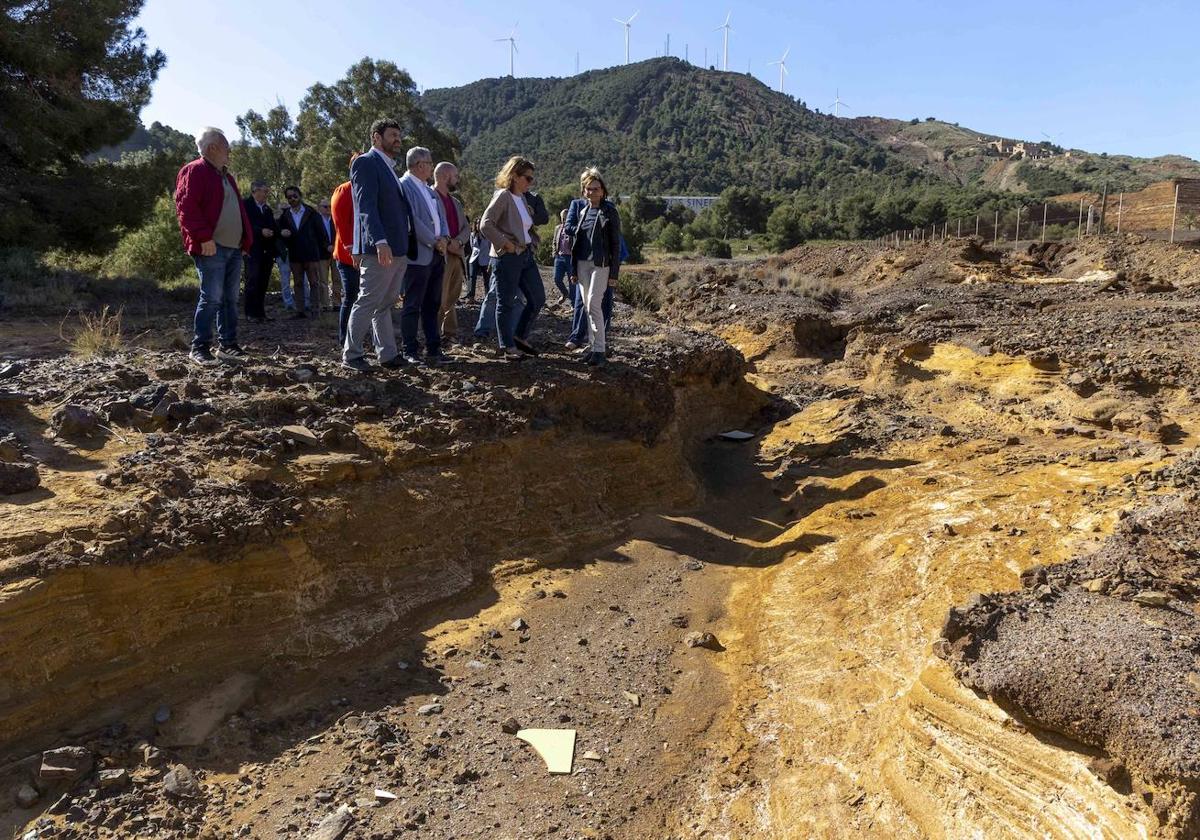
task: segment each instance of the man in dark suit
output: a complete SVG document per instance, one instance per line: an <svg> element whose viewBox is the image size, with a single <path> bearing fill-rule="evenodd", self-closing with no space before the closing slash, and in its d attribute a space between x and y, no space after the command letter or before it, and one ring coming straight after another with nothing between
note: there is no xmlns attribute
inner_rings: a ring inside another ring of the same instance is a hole
<svg viewBox="0 0 1200 840"><path fill-rule="evenodd" d="M296 186L288 186L285 190L285 197L289 205L279 219L280 237L286 241L294 287L294 294L297 311L295 318L305 318L305 307L315 316L329 307L320 278L321 261L328 258L330 243L320 218L314 208L302 202L301 190Z"/></svg>
<svg viewBox="0 0 1200 840"><path fill-rule="evenodd" d="M350 177L355 215L351 254L361 271L359 295L351 309L343 352L343 365L354 370L368 371L372 368L363 356L363 343L368 330L372 330L381 366L388 369L402 367L405 363L396 346L391 310L400 296L411 245L415 245L415 236L410 236L411 213L399 183L396 160L402 149L402 132L398 121L382 118L372 125L370 135L373 149L352 161Z"/></svg>
<svg viewBox="0 0 1200 840"><path fill-rule="evenodd" d="M269 201L269 188L265 181L257 180L251 184L251 196L243 200L252 231L253 241L249 254L244 256L245 281L245 313L248 319L261 323L270 319L265 314L265 297L276 255L276 221Z"/></svg>

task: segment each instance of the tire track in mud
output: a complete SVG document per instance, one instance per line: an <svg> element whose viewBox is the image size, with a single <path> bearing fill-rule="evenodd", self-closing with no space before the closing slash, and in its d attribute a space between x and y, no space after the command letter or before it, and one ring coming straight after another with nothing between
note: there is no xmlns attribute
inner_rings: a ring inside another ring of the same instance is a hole
<svg viewBox="0 0 1200 840"><path fill-rule="evenodd" d="M741 577L731 595L727 625L745 649L725 663L736 689L727 719L714 731L739 779L712 783L691 822L713 836L736 838L863 837L1143 837L1153 830L1153 816L1087 770L1092 755L1058 737L1032 734L993 704L962 687L931 650L949 608L976 593L1017 588L1025 568L1064 560L1111 530L1126 500L1122 480L1171 456L1160 443L1076 423L1081 398L1064 386L1065 372L999 354L980 355L962 346L889 346L854 365L798 366L790 361L759 364L758 381L792 386L803 376L823 390L857 388L862 398L816 401L765 436L758 453L795 515L774 541L781 546L802 532L811 540L805 551L784 551L778 564ZM1157 402L1181 412L1184 403L1162 393ZM1191 418L1172 416L1190 440Z"/></svg>

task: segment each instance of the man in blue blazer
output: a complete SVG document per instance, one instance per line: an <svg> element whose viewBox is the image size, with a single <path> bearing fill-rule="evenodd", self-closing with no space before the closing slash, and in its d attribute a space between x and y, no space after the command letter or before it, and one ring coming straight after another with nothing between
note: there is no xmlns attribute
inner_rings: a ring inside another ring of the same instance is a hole
<svg viewBox="0 0 1200 840"><path fill-rule="evenodd" d="M401 179L401 185L409 206L417 242L417 258L409 260L405 273L403 289L404 301L401 317L404 360L410 364L420 364L421 360L417 337L418 323L422 328L425 338L425 362L431 365L445 364L450 359L441 350L438 314L440 310L446 247L450 237L443 204L428 183L433 174L434 165L430 149L414 147L408 150L406 157L407 172Z"/></svg>
<svg viewBox="0 0 1200 840"><path fill-rule="evenodd" d="M350 176L355 216L351 253L360 268L361 275L359 295L350 311L342 364L355 370L368 371L371 367L364 357L363 343L369 329L373 331L381 367L390 369L404 366L403 357L398 353L390 311L400 296L410 247L411 216L408 203L402 192L396 167L396 156L401 152L402 134L398 121L382 118L371 126L372 151L357 157L351 166Z"/></svg>

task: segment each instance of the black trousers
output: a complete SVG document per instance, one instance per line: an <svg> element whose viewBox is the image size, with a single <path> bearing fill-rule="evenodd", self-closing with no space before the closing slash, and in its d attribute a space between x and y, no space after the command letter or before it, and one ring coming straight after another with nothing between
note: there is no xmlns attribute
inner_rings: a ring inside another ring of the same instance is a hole
<svg viewBox="0 0 1200 840"><path fill-rule="evenodd" d="M403 305L401 313L401 332L405 354L416 355L419 351L417 332L419 324L425 335L425 353L437 353L440 349L440 331L438 321L438 313L441 305L442 285L445 262L442 255L434 253L431 263L426 266L407 265L403 286Z"/></svg>
<svg viewBox="0 0 1200 840"><path fill-rule="evenodd" d="M245 278L245 315L249 318L265 318L265 298L274 264L274 256L253 250L250 255L244 256Z"/></svg>

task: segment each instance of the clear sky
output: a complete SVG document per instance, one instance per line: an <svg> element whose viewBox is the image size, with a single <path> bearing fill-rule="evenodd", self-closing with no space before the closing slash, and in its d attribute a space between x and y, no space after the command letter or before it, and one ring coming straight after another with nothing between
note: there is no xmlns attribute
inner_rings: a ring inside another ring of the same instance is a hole
<svg viewBox="0 0 1200 840"><path fill-rule="evenodd" d="M631 60L663 55L669 32L671 54L720 67L721 33L714 31L732 8L728 69L751 73L775 88L779 69L768 64L789 49L787 89L813 107L828 112L838 90L847 114L907 118L932 116L985 132L1031 140L1050 138L1066 147L1149 156L1176 152L1200 159L1200 2L1196 0L1050 0L1046 2L896 2L892 0L754 0L733 5L731 0L692 0L687 4L648 0L617 0L613 3L446 0L425 4L316 0L207 0L199 5L170 0L147 0L138 22L168 59L142 120L157 120L189 133L211 123L236 136L235 117L249 109L264 111L280 100L292 111L313 82L333 83L362 56L392 60L409 71L421 89L452 86L508 73L508 44L495 42L517 25L516 76L564 76L582 70L611 66L624 61L624 29L611 19L639 12L631 31Z"/></svg>

